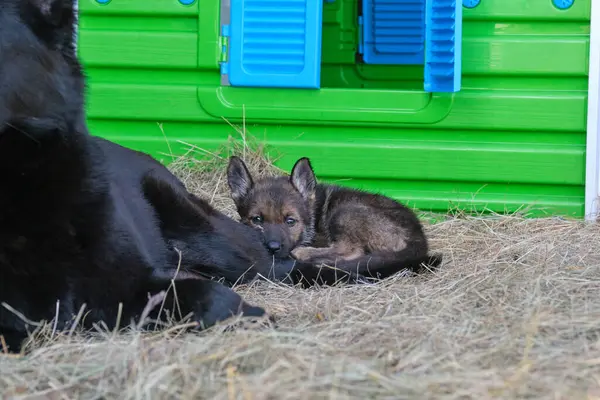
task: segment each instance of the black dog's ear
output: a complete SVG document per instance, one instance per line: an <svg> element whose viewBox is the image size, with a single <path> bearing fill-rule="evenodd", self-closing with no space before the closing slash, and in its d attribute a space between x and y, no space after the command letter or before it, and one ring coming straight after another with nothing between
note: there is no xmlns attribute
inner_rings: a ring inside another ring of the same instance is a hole
<svg viewBox="0 0 600 400"><path fill-rule="evenodd" d="M73 21L75 15L74 0L29 0L24 2L23 12L32 12L32 10L37 10L41 17L43 19L48 23L56 27L63 27L63 24L67 22L67 20Z"/></svg>
<svg viewBox="0 0 600 400"><path fill-rule="evenodd" d="M230 158L227 170L227 174L228 184L231 192L231 196L235 204L239 205L252 188L254 183L250 173L242 159L236 156L229 157Z"/></svg>
<svg viewBox="0 0 600 400"><path fill-rule="evenodd" d="M74 6L74 0L26 0L21 3L21 17L39 39L45 43L50 49L59 51L66 57L73 59L75 56L75 49L74 45L75 37L75 25L77 22L77 17Z"/></svg>
<svg viewBox="0 0 600 400"><path fill-rule="evenodd" d="M309 160L307 157L303 157L296 162L291 172L290 181L292 184L304 198L308 199L314 194L316 187L316 177Z"/></svg>

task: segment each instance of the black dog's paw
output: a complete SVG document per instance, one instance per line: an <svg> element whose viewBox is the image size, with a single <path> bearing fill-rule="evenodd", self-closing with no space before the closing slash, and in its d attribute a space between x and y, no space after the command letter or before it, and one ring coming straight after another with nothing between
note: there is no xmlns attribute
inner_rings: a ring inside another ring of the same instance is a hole
<svg viewBox="0 0 600 400"><path fill-rule="evenodd" d="M277 321L275 317L269 314L262 308L257 306L253 306L244 302L242 313L243 318L235 324L230 326L227 330L232 330L242 328L260 329L263 328L277 328Z"/></svg>
<svg viewBox="0 0 600 400"><path fill-rule="evenodd" d="M428 263L427 264L431 267L436 269L440 267L443 261L443 254L438 252L437 253L433 253L429 255Z"/></svg>
<svg viewBox="0 0 600 400"><path fill-rule="evenodd" d="M248 322L253 323L265 323L269 324L275 322L274 317L270 316L262 307L252 305L244 301L241 296L232 290L214 281L202 281L207 286L207 292L204 305L201 309L196 311L196 318L202 327L206 328L238 316L242 317L242 323Z"/></svg>
<svg viewBox="0 0 600 400"><path fill-rule="evenodd" d="M257 306L253 306L245 302L244 301L241 312L228 318L224 318L218 321L223 323L220 328L224 332L231 332L242 329L252 329L277 328L276 320L274 316L270 315L262 308ZM235 317L243 317L238 319Z"/></svg>
<svg viewBox="0 0 600 400"><path fill-rule="evenodd" d="M256 306L251 305L245 302L243 302L242 308L242 312L241 314L245 317L265 317L267 314L265 310L262 307Z"/></svg>
<svg viewBox="0 0 600 400"><path fill-rule="evenodd" d="M433 253L428 255L422 262L420 266L413 271L419 274L429 272L434 272L440 269L443 260L443 255L440 253Z"/></svg>
<svg viewBox="0 0 600 400"><path fill-rule="evenodd" d="M242 309L242 315L246 321L252 324L257 325L262 325L267 326L276 327L277 323L276 318L272 315L268 313L262 308L257 306L253 306L245 302Z"/></svg>
<svg viewBox="0 0 600 400"><path fill-rule="evenodd" d="M195 324L194 330L203 330L208 329L219 323L231 320L242 321L259 321L269 323L275 320L261 307L252 305L244 301L241 296L229 288L216 281L201 279L183 279L174 283L174 290L170 290L157 301L164 306L154 308L149 315L151 319L160 319L162 324L168 322L162 319L168 314L187 316L191 313L192 320ZM149 286L144 288L143 293L167 292L167 288L171 285L171 281L167 279L159 279L154 281ZM163 308L166 313L158 315Z"/></svg>

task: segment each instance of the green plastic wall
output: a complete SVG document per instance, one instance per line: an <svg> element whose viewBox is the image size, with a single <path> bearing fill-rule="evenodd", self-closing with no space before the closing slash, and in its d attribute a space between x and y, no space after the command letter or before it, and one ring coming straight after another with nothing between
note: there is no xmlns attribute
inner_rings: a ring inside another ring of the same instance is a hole
<svg viewBox="0 0 600 400"><path fill-rule="evenodd" d="M576 0L571 8L558 11L549 0L484 0L474 9L463 8L462 90L455 94L428 94L423 91L423 66L357 65L357 0L338 0L324 5L322 90L268 89L222 87L220 83L219 0L203 0L186 7L175 0L113 0L103 5L93 0L80 0L79 52L89 78L87 98L89 125L92 133L147 152L168 164L170 151L181 155L190 143L209 150L219 147L233 131L224 119L240 125L244 114L249 132L275 148L283 156L277 164L288 171L298 157L309 156L320 179L384 193L423 210L443 212L455 207L472 211L512 212L527 206L538 215L553 214L581 217L584 209L585 140L590 14L591 0Z"/></svg>

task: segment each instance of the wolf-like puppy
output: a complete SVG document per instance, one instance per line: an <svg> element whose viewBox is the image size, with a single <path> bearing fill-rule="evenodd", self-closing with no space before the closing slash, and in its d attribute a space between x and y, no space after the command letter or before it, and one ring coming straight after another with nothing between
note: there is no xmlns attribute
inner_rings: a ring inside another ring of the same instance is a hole
<svg viewBox="0 0 600 400"><path fill-rule="evenodd" d="M278 257L284 258L290 256L299 261L313 264L322 263L363 274L367 271L374 272L380 276L388 276L404 268L417 271L425 264L435 268L442 262L441 255L429 255L428 242L419 219L414 212L402 204L385 196L328 184L318 184L308 157L299 159L294 166L290 176L277 176L254 181L247 167L240 158L233 156L229 162L227 173L231 195L242 222L261 231L268 250Z"/></svg>

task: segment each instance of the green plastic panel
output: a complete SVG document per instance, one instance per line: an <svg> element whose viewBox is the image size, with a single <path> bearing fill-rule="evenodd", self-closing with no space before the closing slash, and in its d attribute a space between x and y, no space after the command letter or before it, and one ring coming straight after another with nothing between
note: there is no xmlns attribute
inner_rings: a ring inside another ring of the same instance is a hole
<svg viewBox="0 0 600 400"><path fill-rule="evenodd" d="M80 0L79 52L89 77L88 118L92 132L136 149L147 151L168 164L170 148L179 155L185 150L184 142L210 150L220 146L233 131L223 118L240 125L244 114L250 133L266 141L283 155L278 164L288 170L298 157L309 156L320 179L381 192L427 211L444 211L451 209L514 211L528 206L540 214L583 215L585 167L585 140L590 13L590 0L577 0L569 10L557 10L550 0L507 1L484 0L474 9L464 9L462 90L455 94L430 94L423 92L423 66L366 65L356 60L358 0L338 0L324 3L321 90L232 88L220 86L219 0L204 0L185 7L176 0L114 0L103 6L94 0Z"/></svg>

